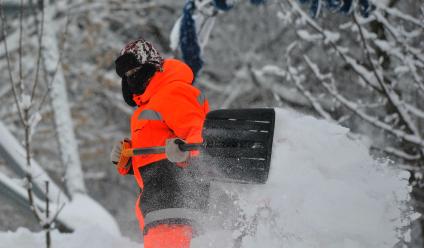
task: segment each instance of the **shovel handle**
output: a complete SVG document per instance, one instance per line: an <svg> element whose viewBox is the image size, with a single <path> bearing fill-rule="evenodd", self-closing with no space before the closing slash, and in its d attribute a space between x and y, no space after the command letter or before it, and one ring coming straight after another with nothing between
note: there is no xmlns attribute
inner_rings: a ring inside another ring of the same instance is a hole
<svg viewBox="0 0 424 248"><path fill-rule="evenodd" d="M124 149L122 152L123 156L127 157L138 156L136 155L155 154L160 154L165 153L165 146L157 146L155 147L140 148L136 148ZM204 147L204 143L193 143L191 144L179 144L179 148L183 151L190 151L197 150L202 147Z"/></svg>
<svg viewBox="0 0 424 248"><path fill-rule="evenodd" d="M204 147L205 145L202 143L186 143L184 144L180 144L179 147L182 151L188 151L199 150L199 149Z"/></svg>
<svg viewBox="0 0 424 248"><path fill-rule="evenodd" d="M133 150L135 149L130 148L128 149L124 149L122 152L122 156L129 157L130 157L134 156L134 152Z"/></svg>

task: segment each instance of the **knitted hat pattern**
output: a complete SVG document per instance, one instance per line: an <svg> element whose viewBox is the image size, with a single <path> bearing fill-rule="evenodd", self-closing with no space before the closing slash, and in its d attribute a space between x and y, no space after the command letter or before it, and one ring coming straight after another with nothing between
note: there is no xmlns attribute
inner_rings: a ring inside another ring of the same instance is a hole
<svg viewBox="0 0 424 248"><path fill-rule="evenodd" d="M148 42L141 38L138 39L127 44L120 52L121 56L125 54L133 54L141 65L146 64L146 63L154 65L157 70L159 71L163 71L163 66L164 60L163 58L150 42Z"/></svg>

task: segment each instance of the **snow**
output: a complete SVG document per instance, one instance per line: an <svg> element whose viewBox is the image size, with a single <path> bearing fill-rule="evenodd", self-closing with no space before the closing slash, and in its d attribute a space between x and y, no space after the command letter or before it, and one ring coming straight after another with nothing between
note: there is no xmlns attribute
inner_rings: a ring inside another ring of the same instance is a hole
<svg viewBox="0 0 424 248"><path fill-rule="evenodd" d="M44 170L35 160L31 160L31 173L34 178L34 193L39 193L34 198L36 205L42 210L45 204L39 199L44 199L43 181L49 181L49 198L53 200L50 204L51 210L56 211L64 204L64 208L58 217L59 221L72 228L77 229L87 225L100 225L105 231L115 235L120 235L119 227L115 219L99 204L87 195L76 193L73 196L72 201L69 200L65 193L61 190L59 186L55 184ZM25 156L25 151L23 148L2 122L0 122L0 155L16 173L22 177L28 169L26 165ZM27 201L27 194L25 188L6 176L0 173L0 191L5 191L12 198L17 198L21 202Z"/></svg>
<svg viewBox="0 0 424 248"><path fill-rule="evenodd" d="M408 173L398 171L383 163L373 160L368 153L368 146L350 137L348 129L326 121L317 119L287 110L277 109L277 115L270 177L266 185L234 186L232 190L237 192L241 209L245 216L244 227L256 222L256 228L248 232L242 239L242 247L314 247L391 247L396 244L401 234L398 230L409 223L408 218L412 218L412 212L406 203L409 199ZM222 240L228 240L230 235L237 236L241 229L231 232L209 234ZM206 235L195 240L196 247L203 247L210 243L211 237ZM228 244L220 247L232 247Z"/></svg>
<svg viewBox="0 0 424 248"><path fill-rule="evenodd" d="M24 148L20 144L18 140L11 134L6 126L0 121L0 155L15 172L18 175L23 178L25 174L28 170L26 163L26 154ZM36 186L38 192L44 192L44 188L43 185L44 181L49 181L49 189L50 193L49 195L50 199L60 199L59 205L63 203L67 203L69 200L66 195L63 194L59 186L53 182L49 176L39 164L35 160L31 160L31 174L36 176L33 182Z"/></svg>
<svg viewBox="0 0 424 248"><path fill-rule="evenodd" d="M127 238L111 235L107 232L104 232L101 228L94 226L86 226L70 234L62 234L55 231L52 234L52 247L69 248L91 248L95 247L108 248L114 248L118 247L123 248L138 248L142 247L139 243L132 242ZM21 248L45 247L45 236L43 232L37 233L33 233L24 228L20 228L15 232L10 232L0 233L0 248L8 248L12 247Z"/></svg>
<svg viewBox="0 0 424 248"><path fill-rule="evenodd" d="M408 240L409 232L399 233L402 227L408 226L411 220L418 217L407 204L409 198L408 173L396 169L389 163L374 160L368 153L369 147L349 133L348 129L324 120L318 119L285 109L276 109L276 120L270 176L266 185L244 185L215 183L229 193L236 196L235 204L238 211L227 211L227 216L222 217L228 220L239 219L235 230L221 229L211 229L193 240L192 247L237 247L234 240L238 239L240 247L246 248L255 247L290 247L294 248L325 247L331 248L342 247L346 248L367 247L393 247L401 238ZM141 247L141 245L120 237L117 233L111 235L112 231L104 231L105 225L100 222L94 226L95 221L101 221L102 217L96 215L88 209L84 209L85 204L83 199L78 199L78 206L68 206L67 211L76 212L86 211L93 221L89 221L89 225L82 219L74 234L63 234L53 233L53 244L60 244L60 247ZM0 233L0 247L43 247L43 233L31 233L25 229L19 229L15 232ZM65 214L72 218L72 213Z"/></svg>
<svg viewBox="0 0 424 248"><path fill-rule="evenodd" d="M204 16L203 14L194 14L193 18L196 24L196 29L198 37L197 38L202 51L203 51L207 44L212 30L215 22L215 17ZM181 21L182 17L179 17L174 24L174 25L170 33L170 45L171 50L176 51L179 47L180 31Z"/></svg>
<svg viewBox="0 0 424 248"><path fill-rule="evenodd" d="M77 230L83 228L88 225L93 227L97 229L102 229L102 232L108 233L114 236L120 236L120 231L118 225L116 221L100 204L95 201L90 197L84 194L76 193L73 198L71 202L67 204L60 215L62 218L72 224L72 226Z"/></svg>
<svg viewBox="0 0 424 248"><path fill-rule="evenodd" d="M214 26L216 17L212 17L201 15L194 15L193 17L195 20L196 24L196 28L198 35L198 40L202 51L203 51L207 44L208 44L211 32Z"/></svg>
<svg viewBox="0 0 424 248"><path fill-rule="evenodd" d="M297 30L297 34L298 34L300 38L306 41L315 42L313 41L321 40L322 38L322 36L318 34L312 34L310 33L306 30Z"/></svg>
<svg viewBox="0 0 424 248"><path fill-rule="evenodd" d="M31 106L31 97L27 94L22 94L22 98L20 102L19 103L20 107L21 105L23 109L29 109Z"/></svg>
<svg viewBox="0 0 424 248"><path fill-rule="evenodd" d="M332 43L336 43L340 38L340 34L335 32L330 32L332 31L325 30L324 33L325 38L324 40L324 44Z"/></svg>
<svg viewBox="0 0 424 248"><path fill-rule="evenodd" d="M31 142L32 135L36 132L36 128L38 124L42 119L42 117L40 113L38 112L34 112L36 113L31 114L31 116L29 120L30 141Z"/></svg>
<svg viewBox="0 0 424 248"><path fill-rule="evenodd" d="M178 49L179 45L180 30L181 22L182 17L179 17L175 23L170 33L170 47L172 51L176 51Z"/></svg>

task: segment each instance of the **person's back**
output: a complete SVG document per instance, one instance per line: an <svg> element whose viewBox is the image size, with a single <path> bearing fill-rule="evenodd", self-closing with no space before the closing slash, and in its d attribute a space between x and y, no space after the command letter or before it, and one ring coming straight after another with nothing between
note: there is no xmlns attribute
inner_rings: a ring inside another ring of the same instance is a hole
<svg viewBox="0 0 424 248"><path fill-rule="evenodd" d="M205 98L199 90L192 86L193 78L193 73L189 67L181 61L173 59L163 59L150 43L140 39L126 45L115 63L117 73L122 79L122 90L124 99L129 106L137 107L131 119L131 140L122 140L135 148L164 146L167 139L175 138L180 142L198 143L202 141L201 133L203 123L209 107ZM201 175L195 166L189 166L192 159L179 163L173 163L167 160L165 154L133 156L126 166L118 169L120 174L134 174L138 184L142 191L136 205L136 214L144 235L144 247L148 248L155 247L189 247L196 216L206 209L209 188L209 184L201 180ZM112 152L112 161L118 165L121 157L121 146L117 145ZM195 156L197 152L191 152L191 157ZM184 158L185 153L181 151Z"/></svg>

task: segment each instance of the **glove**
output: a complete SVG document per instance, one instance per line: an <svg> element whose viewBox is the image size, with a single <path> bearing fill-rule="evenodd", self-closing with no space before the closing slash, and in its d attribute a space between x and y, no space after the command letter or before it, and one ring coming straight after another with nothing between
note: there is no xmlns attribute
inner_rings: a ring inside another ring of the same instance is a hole
<svg viewBox="0 0 424 248"><path fill-rule="evenodd" d="M110 156L111 162L117 166L118 171L122 174L127 174L129 170L131 167L131 160L130 162L131 157L127 157L122 154L123 150L131 148L131 141L128 139L123 139L115 144L111 152Z"/></svg>
<svg viewBox="0 0 424 248"><path fill-rule="evenodd" d="M183 140L178 138L172 138L174 139L169 139L166 141L165 152L168 160L174 163L179 163L183 162L187 160L189 156L189 151L183 151L180 149L180 145L187 143Z"/></svg>

